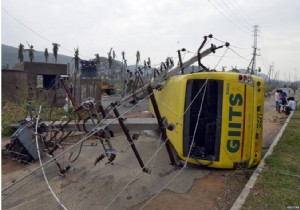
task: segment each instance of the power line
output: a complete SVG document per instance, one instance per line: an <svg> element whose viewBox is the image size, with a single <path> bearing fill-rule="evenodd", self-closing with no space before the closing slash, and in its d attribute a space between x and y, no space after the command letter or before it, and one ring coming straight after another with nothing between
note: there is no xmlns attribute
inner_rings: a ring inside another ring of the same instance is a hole
<svg viewBox="0 0 300 210"><path fill-rule="evenodd" d="M261 63L266 66L270 66L272 64L268 64L270 63L268 62L261 56L260 55Z"/></svg>
<svg viewBox="0 0 300 210"><path fill-rule="evenodd" d="M238 1L234 1L234 3L231 2L231 0L228 1L230 1L229 5L234 9L236 14L237 14L243 19L244 19L247 24L251 27L255 24L250 23L252 22L248 20L251 20L249 19L244 15L240 12L241 8L240 10L235 7L235 4L238 4ZM225 3L227 4L226 1Z"/></svg>
<svg viewBox="0 0 300 210"><path fill-rule="evenodd" d="M55 43L54 42L48 39L40 34L36 32L30 28L24 23L15 17L5 9L2 7L0 8L9 16L22 25L36 35L41 38L51 43Z"/></svg>
<svg viewBox="0 0 300 210"><path fill-rule="evenodd" d="M241 55L235 56L225 56L211 55L207 55L210 57L217 57L232 58L232 59L241 58L246 60L250 60L245 58L247 56L251 56L251 54L248 55L242 56ZM229 49L234 50L232 48Z"/></svg>
<svg viewBox="0 0 300 210"><path fill-rule="evenodd" d="M39 33L35 31L29 27L23 22L14 16L4 8L2 6L1 8L6 14L12 18L17 22L19 23L27 29L33 33L37 36L46 41L51 43L51 44L56 42L52 41ZM66 50L66 51L72 53L72 54L75 52L66 48L61 45L60 44L60 48ZM83 57L87 57L85 58L93 59L89 56L81 55Z"/></svg>
<svg viewBox="0 0 300 210"><path fill-rule="evenodd" d="M252 28L252 24L251 24L242 16L241 15L238 10L236 10L234 6L230 3L225 1L220 1L228 8L229 12L230 10L238 20L241 21L242 24L250 28Z"/></svg>
<svg viewBox="0 0 300 210"><path fill-rule="evenodd" d="M245 18L251 20L252 23L254 23L254 22L248 14L247 16L247 14L241 6L239 5L238 1L235 1L236 5L238 5L239 8L243 15L244 13L245 17ZM253 25L255 24L250 24Z"/></svg>
<svg viewBox="0 0 300 210"><path fill-rule="evenodd" d="M229 48L226 48L226 50L223 54L214 68L215 70L219 64L227 52Z"/></svg>
<svg viewBox="0 0 300 210"><path fill-rule="evenodd" d="M220 10L209 0L207 1L223 16L237 28L242 31L248 35L249 35L249 31L248 33L245 29L242 28L234 22L229 18Z"/></svg>
<svg viewBox="0 0 300 210"><path fill-rule="evenodd" d="M121 191L119 191L117 195L112 199L108 205L106 205L104 209L110 208L108 207L112 205L112 204L129 186L139 174L142 170L140 170L125 186ZM179 175L180 175L183 170L186 166L188 160L192 149L192 146L191 146L186 160L184 165L180 170L167 184L163 186L159 192L160 192L168 185ZM210 76L210 73L206 81L202 86L198 92L195 96L193 100L191 101L189 105L186 109L183 115L184 116L186 112L190 109L190 107L193 103L197 97L202 91L203 87L204 89L204 93L206 90L207 82ZM196 128L197 128L198 123L200 114L202 109L203 99L205 95L206 94L203 94L202 99L202 101L198 115L198 120L196 124ZM146 205L153 200L155 196L154 196L144 204L141 208L141 209ZM193 139L191 145L193 145L193 143L195 136L196 130L195 128ZM149 161L145 164L147 165L152 159L154 155L148 160ZM166 142L165 142L161 145L163 146Z"/></svg>
<svg viewBox="0 0 300 210"><path fill-rule="evenodd" d="M105 206L105 210L114 203L115 200L130 186L130 184L134 182L134 181L141 172L143 172L143 170L152 160L153 159L155 158L157 154L163 147L166 143L168 141L166 141L158 148L157 148L156 152L152 155L143 168L138 171L135 176L133 176L127 184L119 191L118 192L116 195L114 193L113 195L115 195L114 198L110 201L108 205ZM101 202L102 202L107 199L107 198L113 196L111 195L110 195L104 199L101 200Z"/></svg>
<svg viewBox="0 0 300 210"><path fill-rule="evenodd" d="M232 12L228 5L222 0L221 0L222 4L221 4L216 0L214 1L218 3L216 4L220 4L219 5L223 10L224 11L231 16L236 23L239 24L246 29L246 30L251 31L250 28L252 27L251 25L249 29L249 26L242 21L237 17Z"/></svg>
<svg viewBox="0 0 300 210"><path fill-rule="evenodd" d="M38 167L32 171L22 177L21 178L10 185L3 189L2 188L2 193L9 189L29 176L39 170L43 167L52 162L56 159L60 157L77 146L79 146L81 142L83 142L92 136L99 131L99 129L103 128L104 126L99 123L91 130L91 131L84 136L77 142L73 145L49 160L45 162L39 167ZM148 94L146 97L141 100L136 104L132 107L124 112L119 118L116 118L106 125L107 126L108 126L115 121L122 117L129 112L135 107L137 106L143 101L149 97L150 97L151 94ZM113 111L112 109L103 120L107 119L107 117L109 117ZM121 106L120 104L118 107Z"/></svg>
<svg viewBox="0 0 300 210"><path fill-rule="evenodd" d="M207 84L211 74L209 73L207 78L205 82L199 90L197 94L195 95L193 99L189 104L182 116L178 119L176 124L184 117L186 113L202 91L203 89L204 94L203 93L201 104L199 109L197 121L195 127L197 128L200 117L201 111L202 111L202 107L206 90ZM187 158L186 159L184 165L176 175L158 192L160 192L168 185L179 175L180 175L186 166L191 153L193 147L192 147L196 134L197 129L196 128L193 135L193 137ZM134 180L142 170L140 170L125 186L114 198L105 208L106 210L109 206L113 205L112 204L125 190ZM154 196L142 206L142 208L150 202L151 202L154 197L157 197L155 196ZM152 156L148 161L146 164L147 165L149 161L154 157ZM225 51L224 55L226 53ZM158 152L157 150L156 154ZM163 146L165 143L164 141L164 143Z"/></svg>
<svg viewBox="0 0 300 210"><path fill-rule="evenodd" d="M38 115L36 120L35 133L35 138L37 151L39 159L39 161L42 171L44 178L48 188L53 196L63 209L67 210L67 209L59 199L55 193L54 192L52 188L49 183L48 179L45 172L41 158L39 146L38 139L39 135L37 129L38 131L38 124L42 108L40 105Z"/></svg>
<svg viewBox="0 0 300 210"><path fill-rule="evenodd" d="M85 186L96 178L100 175L102 176L106 174L115 170L116 170L116 167L108 168L106 167L104 170L99 173L91 175L87 178L85 182L82 183L78 186ZM138 145L138 143L142 140L136 140L136 141L130 144L123 150L121 150L120 154L118 154L114 160L114 166L124 167L128 168L124 165L118 164L115 162L121 155L125 153L128 148L133 144ZM69 193L68 193L70 196L63 200L65 202L73 197L74 197L74 195L81 192L80 190L73 190ZM111 194L106 197L98 202L97 201L97 205L101 203L114 195L115 194ZM162 147L160 149L158 148L157 147L157 151L164 147ZM72 188L71 187L71 185L69 185L68 188ZM145 164L145 168L147 165L148 164ZM67 188L67 187L64 189L65 191ZM158 143L160 140L159 138ZM154 153L153 157L155 155ZM140 170L142 170L141 168Z"/></svg>
<svg viewBox="0 0 300 210"><path fill-rule="evenodd" d="M249 47L239 47L235 45L232 45L230 42L230 46L234 48L241 49L252 49ZM212 38L222 43L226 43L226 42L214 37Z"/></svg>
<svg viewBox="0 0 300 210"><path fill-rule="evenodd" d="M231 48L229 47L228 49L232 50L231 51L237 55L238 56L227 56L223 55L225 56L217 55L208 55L208 57L215 57L224 58L228 58L233 59L242 58L244 60L249 61L251 60L244 57L248 56L252 56L252 54L250 54L243 56L239 54ZM187 51L187 52L192 54L196 54L196 53L191 51Z"/></svg>
<svg viewBox="0 0 300 210"><path fill-rule="evenodd" d="M243 59L247 61L249 61L249 59L247 59L240 55L235 51L231 48L229 47L230 50L238 56Z"/></svg>
<svg viewBox="0 0 300 210"><path fill-rule="evenodd" d="M204 93L202 97L201 104L198 113L197 120L195 126L196 129L194 131L192 140L190 145L191 145L187 156L185 161L184 165L177 174L158 191L158 193L148 200L140 209L142 209L147 205L155 198L159 195L160 192L164 189L180 175L186 167L192 151L192 146L194 143L195 138L197 130L198 125L200 120L200 115L201 115L204 98L206 92L207 84L208 81L210 77L210 73L206 81L202 86L200 90L198 92L195 97L196 98L201 91L202 93L202 89L204 86Z"/></svg>

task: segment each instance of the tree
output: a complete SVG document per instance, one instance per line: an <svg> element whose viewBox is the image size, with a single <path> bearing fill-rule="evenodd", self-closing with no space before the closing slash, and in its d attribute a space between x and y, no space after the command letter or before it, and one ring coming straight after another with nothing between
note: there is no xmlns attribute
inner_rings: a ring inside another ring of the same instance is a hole
<svg viewBox="0 0 300 210"><path fill-rule="evenodd" d="M48 60L49 55L48 50L49 49L45 48L44 55L46 63Z"/></svg>
<svg viewBox="0 0 300 210"><path fill-rule="evenodd" d="M58 51L60 45L56 43L52 43L53 47L53 54L55 59L55 63L57 63L57 59Z"/></svg>
<svg viewBox="0 0 300 210"><path fill-rule="evenodd" d="M24 58L23 54L24 50L24 45L20 43L18 51L18 58L20 62L23 62Z"/></svg>

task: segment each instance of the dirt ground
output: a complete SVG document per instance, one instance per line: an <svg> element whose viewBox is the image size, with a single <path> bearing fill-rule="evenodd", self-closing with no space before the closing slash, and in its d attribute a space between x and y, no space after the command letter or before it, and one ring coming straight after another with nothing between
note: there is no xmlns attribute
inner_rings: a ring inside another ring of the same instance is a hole
<svg viewBox="0 0 300 210"><path fill-rule="evenodd" d="M115 145L122 156L112 166L103 164L96 167L92 167L96 151L100 148L86 146L81 157L66 177L62 178L57 175L57 169L54 163L48 164L45 168L50 184L67 209L127 209L136 210L141 208L150 210L183 209L230 209L235 200L238 196L251 175L252 170L217 170L200 167L189 166L175 179L173 184L167 187L160 193L160 189L173 177L177 175L178 170L169 165L165 150L161 150L150 164L152 170L151 175L140 174L136 175L139 167L132 152L124 152L129 148L121 134L116 139ZM19 178L31 172L38 167L38 163L23 165L11 160L4 152L2 158L2 189L10 186L17 181L15 185L2 193L2 209L61 209L48 190L40 170L27 177L19 182ZM265 98L263 145L264 154L285 121L286 117L283 113L275 113L273 97ZM136 145L143 155L143 159L149 159L158 146L157 140L145 133ZM145 114L143 105L137 108L136 113ZM68 162L68 155L64 155L59 161L64 163ZM47 156L43 156L43 162L48 161ZM4 144L8 139L2 139L2 148ZM126 189L119 186L125 186L129 183ZM94 143L91 139L87 144ZM124 107L124 111L129 107Z"/></svg>

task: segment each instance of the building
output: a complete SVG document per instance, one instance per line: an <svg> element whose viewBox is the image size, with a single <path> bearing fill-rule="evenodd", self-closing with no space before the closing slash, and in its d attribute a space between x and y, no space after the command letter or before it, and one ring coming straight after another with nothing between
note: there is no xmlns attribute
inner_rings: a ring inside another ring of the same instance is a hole
<svg viewBox="0 0 300 210"><path fill-rule="evenodd" d="M52 103L58 106L64 105L65 101L65 91L61 88L59 80L59 75L68 75L68 64L58 64L35 62L20 62L13 67L13 69L2 69L2 100L10 100L16 102L22 100L30 100L35 99L42 95L48 94L47 99Z"/></svg>
<svg viewBox="0 0 300 210"><path fill-rule="evenodd" d="M101 80L98 74L96 63L93 61L89 61L81 60L80 63L80 74L76 76L76 81L74 81L74 94L76 101L82 102L87 100L91 98L95 100L97 106L101 104L101 89L100 91L101 85Z"/></svg>

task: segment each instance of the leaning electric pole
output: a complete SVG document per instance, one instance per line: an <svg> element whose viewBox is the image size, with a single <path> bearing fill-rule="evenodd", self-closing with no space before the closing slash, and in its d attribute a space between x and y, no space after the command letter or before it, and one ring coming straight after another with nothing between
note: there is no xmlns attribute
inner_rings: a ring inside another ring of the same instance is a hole
<svg viewBox="0 0 300 210"><path fill-rule="evenodd" d="M268 75L267 79L268 77L268 83L270 84L272 76L272 73L274 69L274 64L270 65L269 66L269 70Z"/></svg>
<svg viewBox="0 0 300 210"><path fill-rule="evenodd" d="M255 70L256 70L256 64L257 48L257 39L259 28L258 24L257 26L256 24L254 27L254 38L253 53L252 64L251 71L251 75L253 75Z"/></svg>

